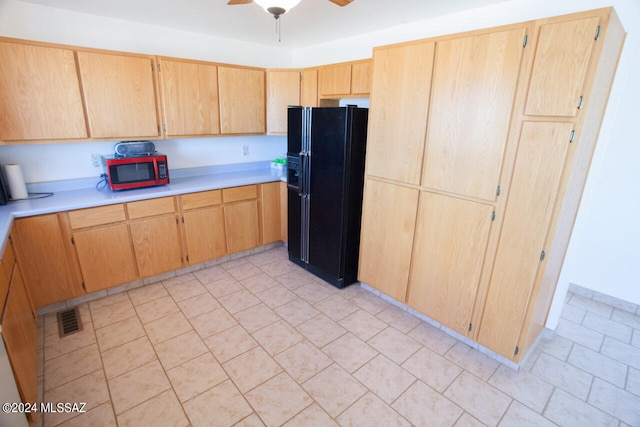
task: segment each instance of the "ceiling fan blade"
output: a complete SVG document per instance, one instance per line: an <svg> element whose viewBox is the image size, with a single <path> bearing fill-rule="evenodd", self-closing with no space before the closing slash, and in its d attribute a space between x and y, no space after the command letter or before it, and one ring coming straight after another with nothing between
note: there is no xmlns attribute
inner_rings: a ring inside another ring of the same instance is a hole
<svg viewBox="0 0 640 427"><path fill-rule="evenodd" d="M339 6L345 6L352 2L354 0L328 0L335 4Z"/></svg>
<svg viewBox="0 0 640 427"><path fill-rule="evenodd" d="M253 0L229 0L227 4L228 5L235 5L248 4L253 2Z"/></svg>

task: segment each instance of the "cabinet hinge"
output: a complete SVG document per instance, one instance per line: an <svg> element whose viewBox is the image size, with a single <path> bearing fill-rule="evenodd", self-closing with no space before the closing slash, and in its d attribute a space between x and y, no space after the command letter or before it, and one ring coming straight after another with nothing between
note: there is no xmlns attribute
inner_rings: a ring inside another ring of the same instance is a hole
<svg viewBox="0 0 640 427"><path fill-rule="evenodd" d="M575 130L572 130L570 135L569 142L572 143L573 143L575 138L576 132Z"/></svg>
<svg viewBox="0 0 640 427"><path fill-rule="evenodd" d="M472 329L472 323L469 323L468 328L469 333Z"/></svg>
<svg viewBox="0 0 640 427"><path fill-rule="evenodd" d="M185 222L185 218L183 215L181 218L182 223L184 224Z"/></svg>
<svg viewBox="0 0 640 427"><path fill-rule="evenodd" d="M159 62L157 65L157 71L160 72L161 70L161 65Z"/></svg>
<svg viewBox="0 0 640 427"><path fill-rule="evenodd" d="M517 355L519 352L519 348L520 347L516 346L514 351L514 355Z"/></svg>
<svg viewBox="0 0 640 427"><path fill-rule="evenodd" d="M544 260L546 256L546 252L543 250L540 255L540 261L543 261Z"/></svg>
<svg viewBox="0 0 640 427"><path fill-rule="evenodd" d="M528 35L525 35L524 37L523 44L523 48L527 48L526 47L528 43Z"/></svg>
<svg viewBox="0 0 640 427"><path fill-rule="evenodd" d="M189 257L187 254L186 259L187 263L189 263Z"/></svg>
<svg viewBox="0 0 640 427"><path fill-rule="evenodd" d="M71 240L72 245L75 245L75 241L73 236L72 235Z"/></svg>
<svg viewBox="0 0 640 427"><path fill-rule="evenodd" d="M168 125L164 124L162 126L163 131L166 132L167 132L167 126Z"/></svg>
<svg viewBox="0 0 640 427"><path fill-rule="evenodd" d="M579 98L578 105L577 104L577 109L581 109L582 105L583 105L584 97L582 94Z"/></svg>
<svg viewBox="0 0 640 427"><path fill-rule="evenodd" d="M496 217L496 213L495 209L492 213L491 221L495 221Z"/></svg>
<svg viewBox="0 0 640 427"><path fill-rule="evenodd" d="M501 192L501 187L502 186L498 185L496 191L496 196L500 196Z"/></svg>
<svg viewBox="0 0 640 427"><path fill-rule="evenodd" d="M596 29L596 32L594 40L599 40L601 33L601 27L599 24Z"/></svg>
<svg viewBox="0 0 640 427"><path fill-rule="evenodd" d="M86 292L86 288L84 280L81 284L81 285L84 291L85 290Z"/></svg>

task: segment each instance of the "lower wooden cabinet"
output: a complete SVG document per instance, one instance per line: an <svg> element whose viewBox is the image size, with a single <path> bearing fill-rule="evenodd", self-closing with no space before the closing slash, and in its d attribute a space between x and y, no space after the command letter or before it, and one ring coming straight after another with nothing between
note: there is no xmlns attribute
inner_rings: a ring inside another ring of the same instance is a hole
<svg viewBox="0 0 640 427"><path fill-rule="evenodd" d="M5 342L7 353L19 391L22 402L37 402L37 380L38 364L37 360L38 344L37 319L31 303L30 296L25 285L21 269L17 263L10 265L3 263L3 269L8 272L10 277L5 309L0 322L2 326L2 338ZM5 252L13 250L9 243Z"/></svg>
<svg viewBox="0 0 640 427"><path fill-rule="evenodd" d="M71 236L66 220L66 214L49 214L16 219L14 223L14 232L15 247L20 264L23 268L25 279L35 307L41 307L56 302L83 295L82 278L71 240Z"/></svg>
<svg viewBox="0 0 640 427"><path fill-rule="evenodd" d="M255 248L281 239L281 187L284 183L275 182L257 185L251 185L97 207L17 219L14 231L19 262L25 266L25 278L29 292L33 297L34 309L140 279L157 275L231 254ZM7 274L0 274L0 290L5 289L7 280L2 280ZM6 269L2 263L0 273Z"/></svg>
<svg viewBox="0 0 640 427"><path fill-rule="evenodd" d="M120 223L81 230L73 231L73 237L86 291L90 293L135 280L139 277L131 243L131 239L128 224Z"/></svg>
<svg viewBox="0 0 640 427"><path fill-rule="evenodd" d="M127 209L132 243L139 274L141 278L152 276L181 268L183 264L180 231L176 201L174 197L165 197L135 202L127 203Z"/></svg>

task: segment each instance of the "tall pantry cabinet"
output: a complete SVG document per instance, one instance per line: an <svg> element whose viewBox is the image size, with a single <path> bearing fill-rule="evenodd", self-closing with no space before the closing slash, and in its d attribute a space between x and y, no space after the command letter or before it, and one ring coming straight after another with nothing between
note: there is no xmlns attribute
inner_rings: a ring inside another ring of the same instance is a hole
<svg viewBox="0 0 640 427"><path fill-rule="evenodd" d="M360 268L360 280L464 336L517 363L535 341L543 327L565 253L625 34L612 8L607 8L508 26L390 46L375 48Z"/></svg>

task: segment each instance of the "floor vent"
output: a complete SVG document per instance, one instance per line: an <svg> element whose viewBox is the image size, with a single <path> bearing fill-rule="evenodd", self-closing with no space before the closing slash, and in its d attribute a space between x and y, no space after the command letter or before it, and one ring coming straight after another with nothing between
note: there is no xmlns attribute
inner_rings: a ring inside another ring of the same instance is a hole
<svg viewBox="0 0 640 427"><path fill-rule="evenodd" d="M72 308L64 310L57 313L58 326L59 334L60 338L73 334L82 330L82 325L77 307Z"/></svg>

